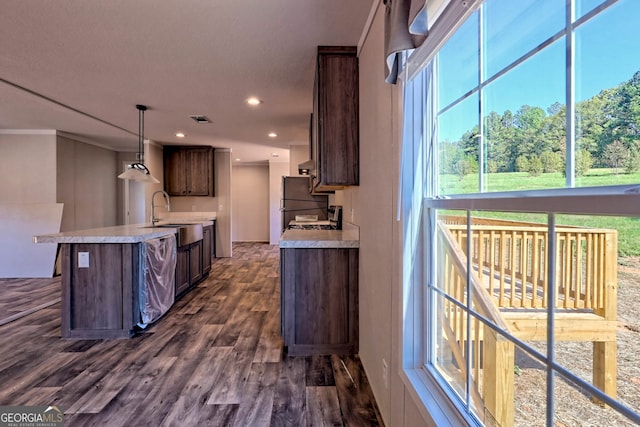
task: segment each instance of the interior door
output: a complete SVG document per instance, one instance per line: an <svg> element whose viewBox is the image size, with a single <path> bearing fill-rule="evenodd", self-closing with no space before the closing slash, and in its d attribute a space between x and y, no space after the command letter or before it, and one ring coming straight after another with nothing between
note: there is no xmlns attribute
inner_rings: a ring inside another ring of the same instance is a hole
<svg viewBox="0 0 640 427"><path fill-rule="evenodd" d="M124 180L124 208L123 217L125 225L142 223L146 222L145 217L145 187L143 182L131 180ZM132 162L124 162L124 167L123 171L125 171Z"/></svg>

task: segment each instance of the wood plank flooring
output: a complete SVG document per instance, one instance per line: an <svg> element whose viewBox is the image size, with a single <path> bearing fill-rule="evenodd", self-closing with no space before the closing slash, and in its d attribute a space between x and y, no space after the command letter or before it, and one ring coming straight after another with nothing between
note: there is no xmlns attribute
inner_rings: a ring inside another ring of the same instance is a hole
<svg viewBox="0 0 640 427"><path fill-rule="evenodd" d="M61 301L61 292L60 277L56 277L49 279L0 279L0 325L10 322L18 318L54 304Z"/></svg>
<svg viewBox="0 0 640 427"><path fill-rule="evenodd" d="M307 357L291 357L282 354L282 342L280 337L279 252L277 247L266 244L234 243L234 258L217 259L208 278L181 300L158 322L129 340L64 340L60 338L60 304L56 303L0 326L0 405L56 405L64 407L66 426L374 426L382 424L369 384L358 357L319 356ZM10 306L16 288L49 286L57 280L10 280L0 280L0 309ZM54 293L25 305L26 309L40 306L56 297ZM16 315L7 308L0 318Z"/></svg>

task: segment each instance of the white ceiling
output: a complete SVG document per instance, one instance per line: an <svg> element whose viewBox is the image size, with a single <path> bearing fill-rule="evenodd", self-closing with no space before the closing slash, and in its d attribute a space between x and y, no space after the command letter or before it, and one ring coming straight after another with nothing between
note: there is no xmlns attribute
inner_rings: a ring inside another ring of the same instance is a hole
<svg viewBox="0 0 640 427"><path fill-rule="evenodd" d="M149 108L145 115L145 137L161 144L189 144L228 147L244 162L266 161L275 153L288 160L288 146L308 142L309 115L311 111L316 45L358 45L374 0L70 0L2 0L0 7L0 129L57 129L120 151L137 151L138 113L134 105L143 104ZM212 120L212 124L197 124L188 117L195 114L205 115ZM244 102L250 96L258 96L264 103L252 108ZM274 140L266 136L272 130L279 135ZM177 131L185 132L186 138L175 137Z"/></svg>

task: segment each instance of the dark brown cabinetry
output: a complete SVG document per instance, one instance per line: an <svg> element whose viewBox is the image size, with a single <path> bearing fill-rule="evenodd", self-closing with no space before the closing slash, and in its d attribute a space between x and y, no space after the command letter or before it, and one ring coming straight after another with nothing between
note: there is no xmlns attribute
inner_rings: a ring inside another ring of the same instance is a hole
<svg viewBox="0 0 640 427"><path fill-rule="evenodd" d="M183 146L165 146L163 150L164 166L164 181L165 189L170 196L214 196L214 172L213 147Z"/></svg>
<svg viewBox="0 0 640 427"><path fill-rule="evenodd" d="M139 244L117 244L75 243L73 244L62 244L62 261L63 266L62 283L62 319L61 334L63 338L101 339L130 337L134 332L135 326L140 317L139 304L140 276ZM79 269L78 260L79 251L89 254L89 267Z"/></svg>
<svg viewBox="0 0 640 427"><path fill-rule="evenodd" d="M177 248L176 281L176 287L175 292L176 300L180 297L192 286L204 278L205 275L203 261L203 239L194 243Z"/></svg>
<svg viewBox="0 0 640 427"><path fill-rule="evenodd" d="M189 251L190 261L190 278L191 284L195 284L203 278L203 262L202 243L202 239L190 245Z"/></svg>
<svg viewBox="0 0 640 427"><path fill-rule="evenodd" d="M329 248L325 249L287 248L281 250L281 322L283 339L290 355L336 354L352 354L358 352L358 249Z"/></svg>
<svg viewBox="0 0 640 427"><path fill-rule="evenodd" d="M210 272L214 255L214 226L203 226L203 232L202 251L203 255L202 259L203 269L203 275L206 275Z"/></svg>
<svg viewBox="0 0 640 427"><path fill-rule="evenodd" d="M175 294L176 298L187 290L191 285L189 269L190 265L190 250L189 246L185 246L177 249L176 278L176 285Z"/></svg>
<svg viewBox="0 0 640 427"><path fill-rule="evenodd" d="M315 166L313 182L315 192L325 192L359 184L359 126L358 63L356 47L330 47L320 46L318 48L311 132L310 154Z"/></svg>

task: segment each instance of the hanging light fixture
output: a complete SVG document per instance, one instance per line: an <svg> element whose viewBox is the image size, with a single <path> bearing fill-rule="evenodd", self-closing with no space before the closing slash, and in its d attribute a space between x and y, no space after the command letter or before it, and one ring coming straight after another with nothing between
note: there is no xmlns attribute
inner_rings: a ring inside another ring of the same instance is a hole
<svg viewBox="0 0 640 427"><path fill-rule="evenodd" d="M147 109L147 107L143 105L137 104L136 107L139 112L138 149L137 157L138 161L130 165L127 170L117 177L121 179L127 179L152 183L159 183L159 180L152 176L149 170L144 164L143 142L144 138L144 113Z"/></svg>

